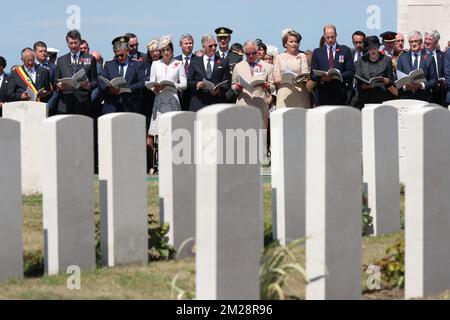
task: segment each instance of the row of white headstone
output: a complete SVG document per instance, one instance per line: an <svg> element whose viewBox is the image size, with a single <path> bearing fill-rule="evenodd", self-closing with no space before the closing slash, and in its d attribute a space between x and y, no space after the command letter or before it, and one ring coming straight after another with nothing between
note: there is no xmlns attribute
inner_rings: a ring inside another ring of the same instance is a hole
<svg viewBox="0 0 450 320"><path fill-rule="evenodd" d="M275 236L283 243L306 235L306 268L309 280L306 292L307 299L357 299L361 297L361 171L362 165L361 148L364 140L364 174L369 190L369 203L375 216L375 229L377 234L399 230L397 113L395 108L387 106L370 106L361 113L349 107L322 107L307 111L300 109L288 109L272 113L272 174ZM226 148L214 130L225 134L226 129L260 129L260 115L257 109L216 104L195 114L188 112L167 113L160 118L160 198L162 220L171 223L170 240L176 247L195 235L196 245L196 290L198 299L259 299L259 261L263 243L262 181L259 163L243 164L223 164L217 160L226 158L226 152L236 152L238 147ZM427 107L404 113L405 142L408 152L408 161L404 161L407 190L406 201L406 297L417 297L434 293L450 288L449 275L445 272L450 261L449 247L450 177L446 172L450 159L450 115L446 109ZM49 274L61 272L69 265L77 265L84 269L94 268L95 263L92 144L92 119L77 116L56 116L42 123L43 175L44 228L46 269ZM109 266L130 262L147 261L147 199L145 177L145 120L136 114L114 114L99 118L99 171L101 208L102 262ZM20 189L20 130L17 122L0 119L0 150L7 155L0 159L0 202L2 206L0 217L0 279L22 275L22 221ZM183 142L213 162L176 164L173 157L179 157L177 129L187 130L193 139ZM202 125L202 135L194 135L195 129L194 120ZM402 101L404 107L417 102Z"/></svg>

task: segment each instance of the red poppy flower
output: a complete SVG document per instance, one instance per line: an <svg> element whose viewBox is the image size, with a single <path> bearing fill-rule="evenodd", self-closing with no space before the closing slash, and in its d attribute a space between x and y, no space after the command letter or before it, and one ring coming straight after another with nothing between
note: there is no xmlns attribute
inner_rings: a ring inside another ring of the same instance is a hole
<svg viewBox="0 0 450 320"><path fill-rule="evenodd" d="M219 64L217 65L221 64L221 63L220 59L216 59L216 64Z"/></svg>

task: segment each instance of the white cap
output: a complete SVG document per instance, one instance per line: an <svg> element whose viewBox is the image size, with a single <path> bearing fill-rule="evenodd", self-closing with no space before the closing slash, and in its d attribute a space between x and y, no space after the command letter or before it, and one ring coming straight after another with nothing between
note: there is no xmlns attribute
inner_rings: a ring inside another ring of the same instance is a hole
<svg viewBox="0 0 450 320"><path fill-rule="evenodd" d="M51 47L48 47L47 50L48 53L59 53L59 50Z"/></svg>

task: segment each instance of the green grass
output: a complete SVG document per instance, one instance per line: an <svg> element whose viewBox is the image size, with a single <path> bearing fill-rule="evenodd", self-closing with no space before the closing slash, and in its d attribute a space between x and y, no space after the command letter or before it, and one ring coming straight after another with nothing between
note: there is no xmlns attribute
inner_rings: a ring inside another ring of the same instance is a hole
<svg viewBox="0 0 450 320"><path fill-rule="evenodd" d="M56 276L35 276L42 274L41 265L43 253L42 218L42 197L37 195L23 197L24 225L24 251L28 257L30 277L12 280L8 282L0 283L0 299L169 299L176 298L177 292L173 291L172 280L177 277L177 286L189 293L194 293L195 263L193 258L184 260L153 262L143 265L132 265L109 268L104 267L82 273L81 280L81 290L70 290L66 288L67 275L63 274ZM361 263L362 281L361 287L364 291L367 276L363 271L363 265L373 264L384 256L387 248L404 236L403 232L375 237L364 237L362 248L362 259ZM270 184L265 183L263 188L265 239L267 247L266 254L271 254L275 249L276 243L272 241L271 227L272 223L271 212L271 188ZM305 281L298 273L288 277L284 290L285 296L304 299ZM159 209L158 181L149 179L148 184L149 211L158 217ZM383 287L383 290L375 294L371 293L365 294L366 298L371 299L402 298L403 294L402 290ZM305 249L302 244L293 250L296 261L303 266L305 262ZM98 197L98 182L95 186L95 211L99 212ZM444 299L450 296L448 292L433 298ZM404 214L402 197L401 217L403 221Z"/></svg>

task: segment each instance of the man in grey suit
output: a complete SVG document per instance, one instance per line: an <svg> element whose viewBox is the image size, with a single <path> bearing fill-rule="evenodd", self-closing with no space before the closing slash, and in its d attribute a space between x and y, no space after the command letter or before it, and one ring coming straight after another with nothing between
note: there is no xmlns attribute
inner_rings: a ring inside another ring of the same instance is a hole
<svg viewBox="0 0 450 320"><path fill-rule="evenodd" d="M60 57L57 61L57 66L55 76L57 83L57 89L60 95L60 99L58 103L58 112L61 114L77 114L91 116L93 111L91 107L91 93L97 86L97 70L95 58L91 55L80 51L81 35L77 30L67 32L66 39L70 52ZM58 80L60 79L70 77L83 68L86 74L84 81L82 81L78 89L70 87Z"/></svg>

